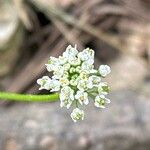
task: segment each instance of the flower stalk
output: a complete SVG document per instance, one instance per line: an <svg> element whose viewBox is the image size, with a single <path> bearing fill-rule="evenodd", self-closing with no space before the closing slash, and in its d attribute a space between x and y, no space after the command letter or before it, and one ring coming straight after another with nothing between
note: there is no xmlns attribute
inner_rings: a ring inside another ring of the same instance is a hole
<svg viewBox="0 0 150 150"><path fill-rule="evenodd" d="M24 94L20 94L8 92L0 92L0 100L14 101L25 102L53 102L58 100L59 99L59 95L58 93L45 95L40 95Z"/></svg>

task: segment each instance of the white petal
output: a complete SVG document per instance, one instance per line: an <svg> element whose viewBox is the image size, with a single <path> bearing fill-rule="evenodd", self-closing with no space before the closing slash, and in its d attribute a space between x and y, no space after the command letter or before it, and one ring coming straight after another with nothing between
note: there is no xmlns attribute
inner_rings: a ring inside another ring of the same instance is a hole
<svg viewBox="0 0 150 150"><path fill-rule="evenodd" d="M85 105L88 105L89 104L89 100L87 99L85 99L84 102Z"/></svg>
<svg viewBox="0 0 150 150"><path fill-rule="evenodd" d="M110 99L107 98L105 99L106 103L110 104L109 103L111 102Z"/></svg>

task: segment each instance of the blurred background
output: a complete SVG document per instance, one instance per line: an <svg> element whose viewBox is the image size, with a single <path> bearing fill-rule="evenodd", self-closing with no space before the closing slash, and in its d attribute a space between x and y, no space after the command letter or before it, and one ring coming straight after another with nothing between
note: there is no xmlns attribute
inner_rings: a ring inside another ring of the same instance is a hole
<svg viewBox="0 0 150 150"><path fill-rule="evenodd" d="M74 124L70 118L70 112L65 109L60 109L59 102L53 103L19 103L0 101L0 150L150 150L150 0L0 0L0 90L5 91L21 93L31 93L35 94L39 93L36 80L44 75L48 75L46 71L45 66L50 56L58 57L65 49L69 44L76 45L81 50L87 47L94 49L96 54L96 66L103 64L107 64L111 66L112 72L106 80L111 87L111 93L109 96L112 102L105 110L96 109L91 103L86 109L85 121ZM41 93L47 93L44 89Z"/></svg>

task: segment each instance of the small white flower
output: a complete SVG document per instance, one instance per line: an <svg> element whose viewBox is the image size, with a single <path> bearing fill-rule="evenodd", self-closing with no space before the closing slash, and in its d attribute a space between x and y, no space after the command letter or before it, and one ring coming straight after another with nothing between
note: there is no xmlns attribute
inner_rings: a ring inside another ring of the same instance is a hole
<svg viewBox="0 0 150 150"><path fill-rule="evenodd" d="M97 95L95 99L95 103L94 103L96 107L105 108L105 104L108 103L110 103L110 100L104 97L106 96L103 95Z"/></svg>
<svg viewBox="0 0 150 150"><path fill-rule="evenodd" d="M79 102L82 106L83 102L86 106L89 102L88 97L88 93L86 92L81 91L77 91L76 95L75 96L75 97Z"/></svg>
<svg viewBox="0 0 150 150"><path fill-rule="evenodd" d="M90 60L90 62L93 58L94 60L94 51L91 49L87 48L85 49L81 52L78 53L78 57L83 61L85 61ZM94 62L93 60L93 62L92 65Z"/></svg>
<svg viewBox="0 0 150 150"><path fill-rule="evenodd" d="M60 98L60 106L63 107L67 107L67 109L70 108L71 105L74 99L74 91L68 86L66 86L61 89Z"/></svg>
<svg viewBox="0 0 150 150"><path fill-rule="evenodd" d="M50 90L51 86L51 79L47 76L43 76L43 77L37 80L37 84L41 85L40 86L39 90L46 89L46 90Z"/></svg>
<svg viewBox="0 0 150 150"><path fill-rule="evenodd" d="M79 120L83 120L84 118L84 111L79 109L80 108L76 108L72 111L71 115L70 115L73 121L76 122Z"/></svg>
<svg viewBox="0 0 150 150"><path fill-rule="evenodd" d="M67 50L63 53L63 57L67 58L68 60L70 57L74 57L77 56L78 52L78 49L77 51L76 47L77 46L73 47L70 45L65 49Z"/></svg>
<svg viewBox="0 0 150 150"><path fill-rule="evenodd" d="M78 83L77 87L80 91L84 91L87 90L87 80L80 80Z"/></svg>
<svg viewBox="0 0 150 150"><path fill-rule="evenodd" d="M68 61L71 65L76 66L80 65L81 63L81 62L80 58L75 57L72 57L68 58Z"/></svg>
<svg viewBox="0 0 150 150"><path fill-rule="evenodd" d="M60 98L61 101L67 99L74 100L74 90L73 90L68 86L66 86L61 89Z"/></svg>
<svg viewBox="0 0 150 150"><path fill-rule="evenodd" d="M63 66L56 66L53 73L53 77L52 78L56 79L60 79L63 75L65 71Z"/></svg>
<svg viewBox="0 0 150 150"><path fill-rule="evenodd" d="M67 107L65 108L69 109L72 103L73 102L69 99L65 99L61 101L60 102L60 107Z"/></svg>
<svg viewBox="0 0 150 150"><path fill-rule="evenodd" d="M98 72L95 68L94 70L94 65L90 64L86 61L82 63L81 68L82 71L86 71L90 74L96 74Z"/></svg>
<svg viewBox="0 0 150 150"><path fill-rule="evenodd" d="M59 57L59 64L61 65L65 65L63 64L67 63L67 58L60 56Z"/></svg>
<svg viewBox="0 0 150 150"><path fill-rule="evenodd" d="M91 89L92 88L95 86L96 86L100 83L101 79L99 76L93 75L91 76L90 76L88 80L87 87Z"/></svg>
<svg viewBox="0 0 150 150"><path fill-rule="evenodd" d="M100 75L104 77L110 73L111 71L110 67L107 65L100 65L99 70Z"/></svg>
<svg viewBox="0 0 150 150"><path fill-rule="evenodd" d="M83 71L81 71L79 77L81 80L88 80L89 76L89 72L85 70Z"/></svg>
<svg viewBox="0 0 150 150"><path fill-rule="evenodd" d="M92 69L93 70L94 69L94 65L92 65L86 62L83 62L81 66L81 70L84 71L88 71L90 74Z"/></svg>
<svg viewBox="0 0 150 150"><path fill-rule="evenodd" d="M48 62L48 64L45 64L47 69L49 72L54 71L54 69L57 67L55 66L59 66L60 65L59 60L59 59L51 56Z"/></svg>
<svg viewBox="0 0 150 150"><path fill-rule="evenodd" d="M99 82L98 89L98 93L100 94L107 95L109 91L109 86L106 84L108 83L102 82L100 84Z"/></svg>
<svg viewBox="0 0 150 150"><path fill-rule="evenodd" d="M60 78L60 81L59 79L61 86L65 86L69 85L69 80L65 77L61 77L63 78Z"/></svg>

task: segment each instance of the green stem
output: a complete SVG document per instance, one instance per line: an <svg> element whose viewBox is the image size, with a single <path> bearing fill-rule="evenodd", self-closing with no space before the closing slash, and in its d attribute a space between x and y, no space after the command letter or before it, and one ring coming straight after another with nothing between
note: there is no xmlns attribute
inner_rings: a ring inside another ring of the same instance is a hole
<svg viewBox="0 0 150 150"><path fill-rule="evenodd" d="M23 94L12 93L6 92L0 92L0 100L6 100L13 101L28 102L53 102L58 100L59 99L59 95L58 93L46 95L39 95Z"/></svg>

